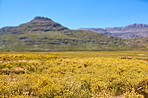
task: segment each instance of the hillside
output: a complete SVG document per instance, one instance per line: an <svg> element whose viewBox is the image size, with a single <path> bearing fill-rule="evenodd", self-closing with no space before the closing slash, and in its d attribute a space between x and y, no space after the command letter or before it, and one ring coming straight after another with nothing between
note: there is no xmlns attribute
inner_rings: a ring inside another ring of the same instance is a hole
<svg viewBox="0 0 148 98"><path fill-rule="evenodd" d="M86 50L124 50L135 49L135 45L136 43L132 41L133 44L131 44L129 40L127 41L121 39L121 38L110 36L105 34L101 34L94 32L90 31L76 30L71 30L66 27L62 26L61 24L57 23L50 19L49 18L41 17L38 16L29 22L25 23L15 27L5 27L0 29L0 51L72 51L79 50L77 51ZM145 48L145 46L138 45L136 48L137 49L141 48Z"/></svg>
<svg viewBox="0 0 148 98"><path fill-rule="evenodd" d="M132 24L124 27L120 27L106 28L82 28L79 30L84 30L93 31L99 33L106 34L118 37L125 39L135 38L144 37L148 37L148 25L144 24Z"/></svg>
<svg viewBox="0 0 148 98"><path fill-rule="evenodd" d="M140 46L140 50L148 50L148 38L135 38L133 39L124 39L124 41L126 44L127 45L131 47L134 47L132 48L136 50L138 46L139 48Z"/></svg>
<svg viewBox="0 0 148 98"><path fill-rule="evenodd" d="M27 23L14 27L5 27L0 29L0 50L3 51L47 51L74 50L108 50L125 49L130 48L126 45L125 45L123 41L119 38L97 33L88 31L76 30L70 30L67 28L58 23L55 22L48 18L40 17L35 17L34 19Z"/></svg>

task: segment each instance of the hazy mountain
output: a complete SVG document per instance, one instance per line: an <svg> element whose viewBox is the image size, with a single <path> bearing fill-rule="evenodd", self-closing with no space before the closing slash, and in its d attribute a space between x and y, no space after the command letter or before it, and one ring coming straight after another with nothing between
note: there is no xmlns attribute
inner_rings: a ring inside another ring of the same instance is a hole
<svg viewBox="0 0 148 98"><path fill-rule="evenodd" d="M80 28L80 30L84 30L93 31L99 33L106 34L110 35L115 36L126 39L135 38L144 37L148 37L148 25L144 24L131 24L133 25L129 25L125 27L120 27L106 28Z"/></svg>
<svg viewBox="0 0 148 98"><path fill-rule="evenodd" d="M56 51L79 50L124 50L131 49L135 48L135 43L132 44L134 45L129 44L129 40L123 40L120 38L111 36L104 34L100 34L95 32L79 30L71 30L65 27L60 24L55 22L52 20L48 18L40 17L35 17L34 19L29 22L25 23L15 27L5 27L0 29L0 50L3 51ZM135 49L144 48L147 46L140 46L140 45ZM103 28L102 31L104 30Z"/></svg>

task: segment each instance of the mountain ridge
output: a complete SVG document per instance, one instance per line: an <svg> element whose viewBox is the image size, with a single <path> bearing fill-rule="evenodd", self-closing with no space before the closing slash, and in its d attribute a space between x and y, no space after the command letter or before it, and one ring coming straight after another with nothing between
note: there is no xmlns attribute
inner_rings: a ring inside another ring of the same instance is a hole
<svg viewBox="0 0 148 98"><path fill-rule="evenodd" d="M65 27L60 24L55 22L52 20L48 18L42 17L37 16L32 20L26 23L13 27L5 27L1 29L0 30L0 51L83 51L81 50L86 51L86 50L93 51L100 50L98 51L111 50L125 50L142 48L146 47L144 43L144 45L139 45L137 46L139 47L135 48L135 44L133 41L134 44L128 44L130 43L129 39L128 41L125 41L120 38L104 34L100 34L95 32L90 31L76 30L70 30L69 28Z"/></svg>
<svg viewBox="0 0 148 98"><path fill-rule="evenodd" d="M113 36L115 36L125 39L135 38L142 37L148 37L148 25L146 24L137 24L136 23L123 27L115 27L101 28L81 28L78 30L86 30L95 32L99 33L106 34Z"/></svg>

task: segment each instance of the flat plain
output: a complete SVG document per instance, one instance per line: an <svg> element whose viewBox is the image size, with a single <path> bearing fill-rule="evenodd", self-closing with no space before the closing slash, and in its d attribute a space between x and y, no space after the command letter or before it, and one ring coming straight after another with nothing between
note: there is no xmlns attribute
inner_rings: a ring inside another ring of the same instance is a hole
<svg viewBox="0 0 148 98"><path fill-rule="evenodd" d="M4 52L0 53L0 97L7 98L7 97L11 98L17 97L22 98L26 97L27 98L86 98L99 98L97 97L106 98L148 98L148 51L71 51L69 52Z"/></svg>

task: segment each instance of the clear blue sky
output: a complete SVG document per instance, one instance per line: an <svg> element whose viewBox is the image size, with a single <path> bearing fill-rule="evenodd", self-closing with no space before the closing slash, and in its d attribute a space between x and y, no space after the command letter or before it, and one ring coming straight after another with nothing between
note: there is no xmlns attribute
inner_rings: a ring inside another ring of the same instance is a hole
<svg viewBox="0 0 148 98"><path fill-rule="evenodd" d="M148 24L148 0L0 0L0 28L6 26L16 26L20 24L25 23L31 20L36 16L42 16L47 17L67 27L72 29L76 29L86 27L115 27L124 26L135 23L141 23Z"/></svg>

